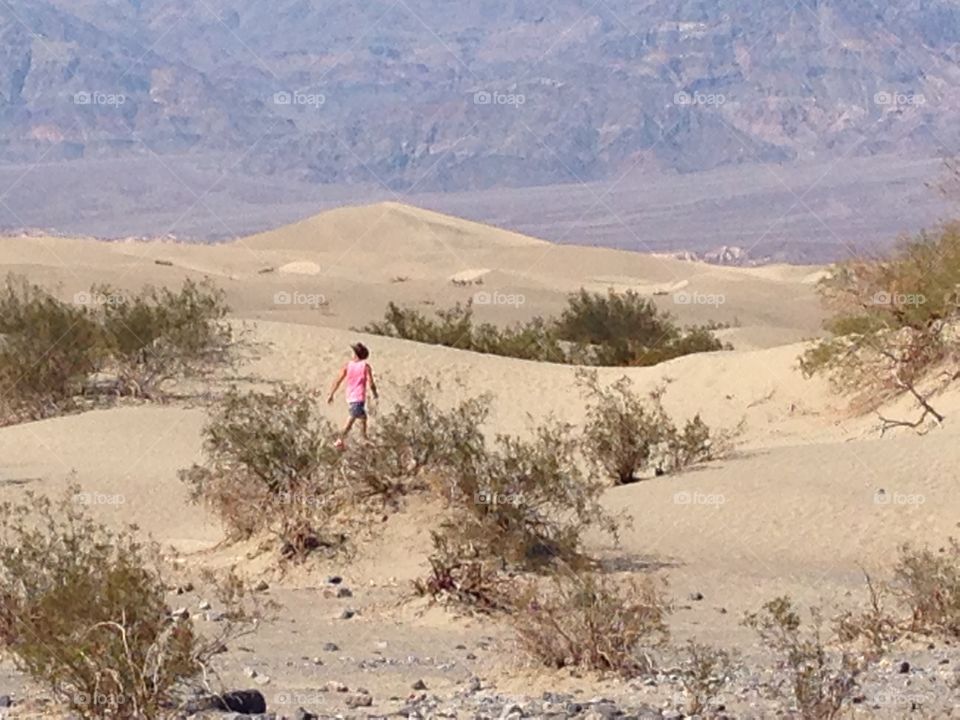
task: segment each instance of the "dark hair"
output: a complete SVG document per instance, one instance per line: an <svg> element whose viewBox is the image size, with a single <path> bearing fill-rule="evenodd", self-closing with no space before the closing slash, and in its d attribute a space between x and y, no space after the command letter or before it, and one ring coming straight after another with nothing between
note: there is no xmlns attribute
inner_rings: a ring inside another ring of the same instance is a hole
<svg viewBox="0 0 960 720"><path fill-rule="evenodd" d="M360 360L364 360L368 358L370 353L367 347L363 343L359 343L359 342L352 345L351 347L356 355Z"/></svg>

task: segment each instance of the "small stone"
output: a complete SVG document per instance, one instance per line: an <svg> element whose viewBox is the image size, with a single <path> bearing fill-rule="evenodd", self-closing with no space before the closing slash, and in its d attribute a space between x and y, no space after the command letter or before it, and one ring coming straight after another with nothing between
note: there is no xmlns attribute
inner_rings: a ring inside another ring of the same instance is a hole
<svg viewBox="0 0 960 720"><path fill-rule="evenodd" d="M356 615L356 611L352 609L347 608L340 613L339 618L344 620L348 620L352 618Z"/></svg>
<svg viewBox="0 0 960 720"><path fill-rule="evenodd" d="M368 707L372 705L374 699L369 694L355 693L347 696L344 703L350 708Z"/></svg>
<svg viewBox="0 0 960 720"><path fill-rule="evenodd" d="M188 609L184 607L175 609L171 613L172 618L184 619L188 619L190 616Z"/></svg>
<svg viewBox="0 0 960 720"><path fill-rule="evenodd" d="M319 657L313 657L311 661L314 665L323 665L323 660Z"/></svg>
<svg viewBox="0 0 960 720"><path fill-rule="evenodd" d="M271 678L268 676L257 675L254 679L257 684L262 685L267 685L271 682Z"/></svg>
<svg viewBox="0 0 960 720"><path fill-rule="evenodd" d="M468 684L468 688L469 692L478 692L482 689L482 685L481 681L479 677L474 676L469 679Z"/></svg>
<svg viewBox="0 0 960 720"><path fill-rule="evenodd" d="M254 590L256 592L264 592L268 590L270 586L265 580L261 580L255 585Z"/></svg>
<svg viewBox="0 0 960 720"><path fill-rule="evenodd" d="M336 596L338 598L345 598L352 597L353 595L352 591L346 587L340 587L337 589Z"/></svg>
<svg viewBox="0 0 960 720"><path fill-rule="evenodd" d="M251 667L245 667L243 671L245 676L252 679L257 677L259 673Z"/></svg>
<svg viewBox="0 0 960 720"><path fill-rule="evenodd" d="M211 605L208 601L204 600L205 601L200 602L198 606L200 610L205 611L206 611L210 610L212 606Z"/></svg>
<svg viewBox="0 0 960 720"><path fill-rule="evenodd" d="M266 701L263 695L257 690L244 690L228 692L214 698L215 705L220 710L238 713L245 715L253 715L266 713Z"/></svg>
<svg viewBox="0 0 960 720"><path fill-rule="evenodd" d="M9 708L13 706L12 698L8 695L0 695L0 708Z"/></svg>
<svg viewBox="0 0 960 720"><path fill-rule="evenodd" d="M688 596L689 600L694 601L701 601L704 599L704 595L699 592L693 592Z"/></svg>
<svg viewBox="0 0 960 720"><path fill-rule="evenodd" d="M344 684L340 682L335 680L331 680L326 683L324 687L324 692L339 692L341 693L348 692L349 688Z"/></svg>
<svg viewBox="0 0 960 720"><path fill-rule="evenodd" d="M417 681L412 684L412 689L418 691L427 689L427 685L422 679L418 679Z"/></svg>
<svg viewBox="0 0 960 720"><path fill-rule="evenodd" d="M327 584L334 585L339 585L343 580L341 576L334 575L330 576L326 579Z"/></svg>
<svg viewBox="0 0 960 720"><path fill-rule="evenodd" d="M906 674L910 672L911 666L909 662L904 661L899 664L898 672L901 674Z"/></svg>
<svg viewBox="0 0 960 720"><path fill-rule="evenodd" d="M294 713L293 720L318 720L318 716L308 711L301 707L299 707Z"/></svg>
<svg viewBox="0 0 960 720"><path fill-rule="evenodd" d="M336 652L340 649L338 645L332 642L328 642L323 645L323 650L327 652Z"/></svg>

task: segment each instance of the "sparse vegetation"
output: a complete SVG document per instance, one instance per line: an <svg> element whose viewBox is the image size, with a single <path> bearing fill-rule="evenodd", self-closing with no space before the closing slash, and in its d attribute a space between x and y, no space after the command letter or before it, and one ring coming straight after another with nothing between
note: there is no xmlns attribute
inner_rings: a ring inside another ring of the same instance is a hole
<svg viewBox="0 0 960 720"><path fill-rule="evenodd" d="M855 260L840 265L820 285L821 296L832 315L825 325L833 336L812 347L801 357L801 368L806 375L825 374L839 392L851 395L857 410L872 411L889 399L908 393L923 412L918 421L884 419L884 429L895 426L919 427L930 418L942 423L944 417L930 403L932 397L960 374L960 224L954 223L904 242L889 260ZM928 387L920 387L929 379Z"/></svg>
<svg viewBox="0 0 960 720"><path fill-rule="evenodd" d="M790 678L791 697L801 718L805 720L830 720L839 717L844 708L852 699L858 686L858 679L866 668L865 663L844 652L837 654L829 652L822 634L823 622L819 609L812 609L809 627L805 627L790 598L780 597L766 603L759 612L746 615L745 624L755 630L764 644L778 654Z"/></svg>
<svg viewBox="0 0 960 720"><path fill-rule="evenodd" d="M472 305L458 303L451 308L438 310L435 318L430 318L414 309L404 309L391 302L382 321L371 323L362 329L366 332L478 352L545 362L576 364L629 366L654 364L687 354L731 349L713 336L714 327L680 328L669 314L661 312L653 302L634 292L599 294L582 291L569 297L567 308L558 319L536 318L504 329L490 323L474 323Z"/></svg>
<svg viewBox="0 0 960 720"><path fill-rule="evenodd" d="M201 375L229 361L236 346L232 330L225 320L227 310L222 293L207 282L186 281L179 292L148 288L137 294L125 294L104 286L93 288L78 305L63 302L44 289L17 276L8 276L0 294L0 424L49 417L81 406L79 397L88 390L151 398L159 396L166 381ZM102 378L97 382L89 382L98 375Z"/></svg>
<svg viewBox="0 0 960 720"><path fill-rule="evenodd" d="M85 718L159 718L168 715L185 688L195 683L212 656L223 651L223 640L249 631L249 621L240 594L232 592L233 604L221 635L209 641L197 635L189 618L173 618L165 602L165 589L155 548L136 539L135 528L114 532L90 520L72 494L58 502L28 494L23 505L4 504L0 513L0 647L8 649L22 670L51 690L57 699Z"/></svg>
<svg viewBox="0 0 960 720"><path fill-rule="evenodd" d="M727 651L691 641L686 644L685 658L681 667L681 679L688 699L686 711L690 716L701 716L707 712L710 704L729 681L732 670L732 656Z"/></svg>
<svg viewBox="0 0 960 720"><path fill-rule="evenodd" d="M911 613L910 626L913 630L930 633L938 633L954 638L960 637L960 543L951 538L948 546L938 553L928 548L918 549L908 546L902 547L891 585L891 590Z"/></svg>
<svg viewBox="0 0 960 720"><path fill-rule="evenodd" d="M321 547L336 549L344 543L341 534L331 530L330 524L346 497L338 471L339 453L329 444L334 432L328 422L317 416L314 397L300 388L282 385L273 393L254 391L245 394L233 389L223 398L204 431L206 461L181 472L181 479L190 486L193 500L202 502L218 516L233 539L247 538L262 531L271 532L280 539L284 556L300 558Z"/></svg>
<svg viewBox="0 0 960 720"><path fill-rule="evenodd" d="M652 652L668 639L666 621L670 608L661 587L649 578L619 582L597 573L564 572L553 574L546 582L532 583L519 594L512 619L522 648L538 662L552 668L576 667L632 677L651 672L655 665Z"/></svg>
<svg viewBox="0 0 960 720"><path fill-rule="evenodd" d="M687 421L682 428L678 428L662 405L663 388L657 388L645 398L636 393L629 378L623 377L607 387L600 385L596 372L582 372L579 376L580 385L588 400L587 421L582 440L583 452L595 467L618 484L628 484L643 479L645 472L659 475L677 472L692 465L722 457L731 451L735 437L741 429L714 433L699 415Z"/></svg>

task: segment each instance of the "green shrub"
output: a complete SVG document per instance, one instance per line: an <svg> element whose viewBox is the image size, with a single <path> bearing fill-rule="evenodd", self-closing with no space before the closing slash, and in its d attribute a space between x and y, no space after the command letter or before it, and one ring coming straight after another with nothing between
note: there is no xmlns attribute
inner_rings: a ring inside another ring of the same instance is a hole
<svg viewBox="0 0 960 720"><path fill-rule="evenodd" d="M653 302L632 291L622 294L611 291L606 295L581 291L568 297L568 306L557 320L537 318L504 329L489 323L474 323L472 304L457 304L450 309L437 311L434 320L413 309L404 309L391 302L382 321L372 323L361 329L365 332L484 353L545 362L614 366L651 365L687 354L730 349L712 335L715 327L680 328L669 314L660 312Z"/></svg>
<svg viewBox="0 0 960 720"><path fill-rule="evenodd" d="M197 635L189 619L173 618L165 602L165 588L156 559L156 549L137 541L133 527L116 533L86 517L75 497L75 493L58 503L28 494L25 505L4 504L0 513L0 647L8 648L21 670L51 689L57 698L85 718L158 718L168 716L183 691L193 684L213 655L221 651L225 635L210 643ZM227 625L234 631L249 620L236 604Z"/></svg>
<svg viewBox="0 0 960 720"><path fill-rule="evenodd" d="M903 242L888 260L853 260L840 265L818 285L821 297L831 315L824 326L833 336L817 343L801 356L801 368L806 375L822 374L829 377L837 391L851 395L858 409L871 410L893 397L916 390L916 386L935 367L947 362L946 378L956 378L960 343L957 325L960 320L960 224L952 223L933 233L925 233ZM925 400L915 394L922 405Z"/></svg>
<svg viewBox="0 0 960 720"><path fill-rule="evenodd" d="M336 432L326 420L317 416L314 396L297 387L281 386L274 393L252 392L242 394L233 387L221 401L204 430L205 463L180 472L181 479L191 487L193 500L202 502L218 515L234 539L248 538L262 531L272 532L281 540L283 555L301 558L319 547L338 548L344 539L328 527L347 497L339 473L340 456L330 443Z"/></svg>
<svg viewBox="0 0 960 720"><path fill-rule="evenodd" d="M600 384L596 372L580 372L577 378L588 401L587 419L581 442L584 454L596 468L619 484L636 483L652 470L654 474L666 474L680 471L689 466L722 457L731 451L735 437L742 428L714 433L698 414L678 429L662 405L663 389L659 387L644 398L634 392L632 381L624 376L606 388Z"/></svg>
<svg viewBox="0 0 960 720"><path fill-rule="evenodd" d="M226 322L228 308L224 300L224 293L207 280L198 283L188 278L178 292L165 288L149 287L134 295L123 294L106 286L94 287L94 297L105 297L114 300L100 305L99 315L111 357L117 368L122 387L132 394L144 397L156 396L166 381L199 375L212 368L229 362L235 341L231 326Z"/></svg>
<svg viewBox="0 0 960 720"><path fill-rule="evenodd" d="M519 593L511 619L521 646L533 659L550 668L574 667L632 677L654 671L652 651L666 642L668 635L666 619L671 609L659 585L649 578L619 583L596 573L566 572L552 575L547 582L531 583Z"/></svg>
<svg viewBox="0 0 960 720"><path fill-rule="evenodd" d="M499 436L492 447L464 455L445 474L450 484L450 516L443 526L443 534L454 544L481 559L497 558L508 569L544 571L561 561L580 568L592 563L583 551L583 534L589 528L595 528L617 538L617 521L599 504L604 485L584 475L571 427L558 423L548 423L537 428L533 440Z"/></svg>
<svg viewBox="0 0 960 720"><path fill-rule="evenodd" d="M30 284L24 279L10 275L0 291L0 425L52 416L73 407L85 380L95 369L105 354L103 334L93 314L86 308L63 303L38 286Z"/></svg>

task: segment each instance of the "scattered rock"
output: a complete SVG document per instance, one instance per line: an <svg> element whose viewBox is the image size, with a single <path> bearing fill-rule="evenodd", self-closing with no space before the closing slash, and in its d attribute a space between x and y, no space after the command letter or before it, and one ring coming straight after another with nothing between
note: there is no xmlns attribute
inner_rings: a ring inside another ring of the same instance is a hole
<svg viewBox="0 0 960 720"><path fill-rule="evenodd" d="M190 614L187 608L182 607L176 609L171 612L171 617L185 620L189 618Z"/></svg>
<svg viewBox="0 0 960 720"><path fill-rule="evenodd" d="M215 698L216 709L244 714L251 715L266 713L266 701L263 695L257 690L244 690L225 693Z"/></svg>
<svg viewBox="0 0 960 720"><path fill-rule="evenodd" d="M0 695L0 708L9 708L13 706L12 698L8 695Z"/></svg>
<svg viewBox="0 0 960 720"><path fill-rule="evenodd" d="M352 609L347 608L340 613L339 618L344 620L348 620L352 618L356 615L356 611Z"/></svg>
<svg viewBox="0 0 960 720"><path fill-rule="evenodd" d="M300 706L294 713L293 720L318 720L318 716L315 714L309 712Z"/></svg>
<svg viewBox="0 0 960 720"><path fill-rule="evenodd" d="M343 693L348 692L349 688L344 684L340 682L335 680L331 680L326 683L324 687L324 692L338 692Z"/></svg>
<svg viewBox="0 0 960 720"><path fill-rule="evenodd" d="M243 671L244 675L248 678L252 679L257 677L259 673L251 667L245 667Z"/></svg>
<svg viewBox="0 0 960 720"><path fill-rule="evenodd" d="M413 683L412 688L414 690L426 690L427 686L425 682L421 679L419 679Z"/></svg>
<svg viewBox="0 0 960 720"><path fill-rule="evenodd" d="M326 579L327 584L334 585L339 585L343 580L341 576L334 575L330 576Z"/></svg>
<svg viewBox="0 0 960 720"><path fill-rule="evenodd" d="M352 597L353 595L352 591L346 587L340 587L337 589L336 596L338 598L345 598Z"/></svg>
<svg viewBox="0 0 960 720"><path fill-rule="evenodd" d="M374 699L368 694L359 692L348 695L345 700L346 707L353 708L368 707L372 705Z"/></svg>
<svg viewBox="0 0 960 720"><path fill-rule="evenodd" d="M340 650L339 646L332 642L328 642L323 645L323 650L327 652L336 652Z"/></svg>
<svg viewBox="0 0 960 720"><path fill-rule="evenodd" d="M269 585L265 580L260 580L254 587L254 592L264 592L269 590Z"/></svg>
<svg viewBox="0 0 960 720"><path fill-rule="evenodd" d="M901 674L906 674L910 672L911 666L909 662L904 661L899 664L898 672Z"/></svg>
<svg viewBox="0 0 960 720"><path fill-rule="evenodd" d="M689 600L694 601L701 601L704 599L704 595L699 592L693 592L688 596Z"/></svg>
<svg viewBox="0 0 960 720"><path fill-rule="evenodd" d="M199 609L203 611L207 611L211 609L211 605L208 601L204 600L199 603Z"/></svg>

